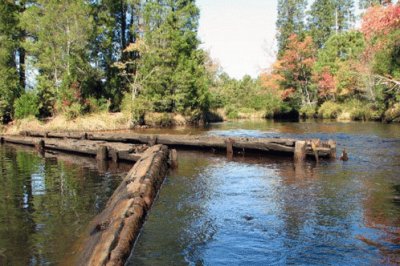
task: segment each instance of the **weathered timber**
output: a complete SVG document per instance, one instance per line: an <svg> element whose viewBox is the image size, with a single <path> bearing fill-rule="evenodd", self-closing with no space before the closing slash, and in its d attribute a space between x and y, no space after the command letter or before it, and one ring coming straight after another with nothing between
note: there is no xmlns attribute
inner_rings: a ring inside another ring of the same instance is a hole
<svg viewBox="0 0 400 266"><path fill-rule="evenodd" d="M293 155L295 151L295 139L273 138L243 138L231 137L229 138L217 136L196 136L188 135L148 134L126 133L48 133L48 138L69 138L76 139L85 137L89 140L100 141L145 144L161 144L166 145L172 148L197 149L216 150L224 151L225 149L229 153L230 147L227 146L227 141L232 140L232 152L238 151L242 152L277 153ZM329 146L335 142L332 141L325 143L321 143L313 149L310 141L306 141L306 155L321 158L325 158L336 157L336 143L333 147ZM45 133L35 132L27 132L31 136L44 137Z"/></svg>
<svg viewBox="0 0 400 266"><path fill-rule="evenodd" d="M295 145L294 158L295 162L300 162L305 160L306 156L306 142L304 141L296 141Z"/></svg>
<svg viewBox="0 0 400 266"><path fill-rule="evenodd" d="M109 200L105 208L90 224L86 236L79 244L80 253L77 260L76 265L87 265L91 266L108 265L123 265L130 254L135 241L138 235L145 218L146 214L150 208L167 173L169 152L168 148L164 145L156 145L151 147L144 152L142 157L134 166L116 190Z"/></svg>
<svg viewBox="0 0 400 266"><path fill-rule="evenodd" d="M143 153L148 147L147 145L138 145L122 143L112 143L104 141L94 141L88 140L48 138L44 140L36 137L7 136L3 136L4 143L9 143L18 144L37 147L40 150L54 150L63 152L80 154L92 156L99 156L98 159L103 160L110 158L111 159L115 159L115 153L117 153L118 160L133 161L138 161ZM101 155L99 155L99 147L105 146L104 147Z"/></svg>

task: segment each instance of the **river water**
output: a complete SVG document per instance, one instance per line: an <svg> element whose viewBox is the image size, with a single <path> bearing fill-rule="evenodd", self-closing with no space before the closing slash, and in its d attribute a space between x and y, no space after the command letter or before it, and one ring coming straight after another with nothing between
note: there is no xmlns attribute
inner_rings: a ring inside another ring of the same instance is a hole
<svg viewBox="0 0 400 266"><path fill-rule="evenodd" d="M122 179L122 175L128 170L126 166L107 170L103 164L99 169L95 160L82 157L62 155L55 157L43 158L31 149L10 145L0 145L0 265L54 265L66 260L73 255L73 246L75 242L85 230L87 225L92 218L102 210L107 200Z"/></svg>
<svg viewBox="0 0 400 266"><path fill-rule="evenodd" d="M132 265L376 265L400 265L400 125L388 125L377 123L350 123L322 122L280 123L269 121L243 121L215 124L207 128L185 128L145 131L146 133L205 134L228 136L316 138L325 140L332 139L337 141L339 151L346 147L350 158L349 162L334 161L308 162L301 167L293 165L292 159L272 156L254 157L238 155L232 160L210 153L179 151L179 167L170 172L153 207L127 264ZM96 165L96 161L79 157L59 155L55 158L42 158L32 150L3 144L0 148L0 265L51 265L68 262L74 251L73 245L81 236L89 222L103 208L106 201L130 166L109 168Z"/></svg>
<svg viewBox="0 0 400 266"><path fill-rule="evenodd" d="M276 123L269 121L244 121L211 125L208 129L154 130L154 133L205 134L229 136L314 138L337 140L339 152L345 147L351 159L347 162L308 162L302 167L295 167L291 159L274 157L252 158L237 156L232 160L217 155L179 151L179 167L170 173L151 212L129 260L129 265L352 265L400 265L400 126L375 123L344 123L328 122Z"/></svg>

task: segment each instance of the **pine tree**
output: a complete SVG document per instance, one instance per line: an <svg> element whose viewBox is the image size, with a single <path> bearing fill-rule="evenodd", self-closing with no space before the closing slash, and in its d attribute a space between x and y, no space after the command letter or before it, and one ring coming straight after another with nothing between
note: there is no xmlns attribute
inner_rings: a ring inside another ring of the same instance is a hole
<svg viewBox="0 0 400 266"><path fill-rule="evenodd" d="M147 47L147 52L143 54L142 61L139 73L142 77L148 77L143 84L143 94L153 102L153 107L155 111L169 112L182 112L199 109L206 109L208 104L208 96L206 86L206 74L204 64L204 52L198 49L199 42L197 35L199 12L194 0L152 0L147 3L145 9L145 33L144 40Z"/></svg>
<svg viewBox="0 0 400 266"><path fill-rule="evenodd" d="M18 13L19 12L18 7L13 1L1 1L0 4L0 75L0 118L5 122L10 120L12 116L14 99L19 96L22 90L19 78L17 62L16 61L16 57L18 53L19 42Z"/></svg>
<svg viewBox="0 0 400 266"><path fill-rule="evenodd" d="M36 64L35 67L39 69L40 74L52 81L55 87L59 87L62 85L68 86L73 80L83 81L88 76L90 69L88 54L88 45L90 40L93 22L88 4L83 0L66 1L48 0L37 0L37 3L29 6L24 13L22 19L22 24L31 38L27 39L25 46L30 55L35 57Z"/></svg>
<svg viewBox="0 0 400 266"><path fill-rule="evenodd" d="M307 7L307 0L278 0L278 17L276 25L277 27L278 35L277 35L279 54L281 56L286 48L288 44L288 40L291 35L295 34L300 37L302 37L305 30L305 11Z"/></svg>
<svg viewBox="0 0 400 266"><path fill-rule="evenodd" d="M308 28L311 35L317 47L321 48L329 37L333 34L337 34L344 31L349 30L353 26L355 18L354 11L354 0L317 0L312 4L311 9L308 13L309 14L308 21Z"/></svg>
<svg viewBox="0 0 400 266"><path fill-rule="evenodd" d="M312 4L311 9L308 13L309 14L308 19L308 28L311 35L313 39L315 44L320 48L324 45L325 41L329 38L334 30L335 22L335 3L331 0L317 0Z"/></svg>
<svg viewBox="0 0 400 266"><path fill-rule="evenodd" d="M370 7L374 5L387 5L392 3L392 0L359 0L359 5L360 9L365 9Z"/></svg>

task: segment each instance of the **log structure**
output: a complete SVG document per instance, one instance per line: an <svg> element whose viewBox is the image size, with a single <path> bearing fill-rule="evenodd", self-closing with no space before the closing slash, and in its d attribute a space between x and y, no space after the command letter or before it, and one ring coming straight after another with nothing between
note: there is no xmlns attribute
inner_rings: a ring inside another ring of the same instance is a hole
<svg viewBox="0 0 400 266"><path fill-rule="evenodd" d="M101 141L140 144L146 144L150 146L157 144L167 145L171 148L175 148L211 150L222 150L226 151L228 155L237 152L248 152L267 153L282 154L296 157L295 152L296 142L304 140L276 138L236 138L232 137L228 138L224 137L203 135L197 136L187 135L149 134L125 133L62 133L40 132L23 132L22 134L26 136L37 137L57 138L78 139L84 139L96 141ZM305 156L299 156L304 159L307 156L315 158L336 158L336 143L330 139L328 142L322 142L319 140L306 140Z"/></svg>
<svg viewBox="0 0 400 266"><path fill-rule="evenodd" d="M111 159L115 162L119 160L130 161L138 161L141 157L142 153L149 147L143 144L112 143L104 141L95 141L79 139L73 139L45 138L13 136L3 136L2 141L6 143L20 144L29 146L33 146L37 149L42 152L45 150L53 150L84 155L96 157L98 159L102 160Z"/></svg>
<svg viewBox="0 0 400 266"><path fill-rule="evenodd" d="M123 265L130 254L135 241L143 224L144 219L152 204L163 181L168 169L168 163L169 151L167 147L163 145L155 145L146 150L143 154L141 159L137 162L110 198L104 210L92 221L84 238L79 245L79 255L74 265L87 265L94 266L107 265L111 266L118 265Z"/></svg>

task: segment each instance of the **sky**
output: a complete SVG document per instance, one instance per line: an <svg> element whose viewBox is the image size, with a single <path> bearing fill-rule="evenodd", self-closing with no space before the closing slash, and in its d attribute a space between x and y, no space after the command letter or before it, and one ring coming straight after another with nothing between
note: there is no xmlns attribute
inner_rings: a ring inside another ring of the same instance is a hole
<svg viewBox="0 0 400 266"><path fill-rule="evenodd" d="M199 37L202 43L201 47L210 51L211 57L218 61L223 68L231 77L240 78L247 74L253 77L257 77L260 71L270 66L275 59L273 51L276 43L275 38L276 33L275 26L277 15L277 0L197 0L197 4L200 9L200 14Z"/></svg>

